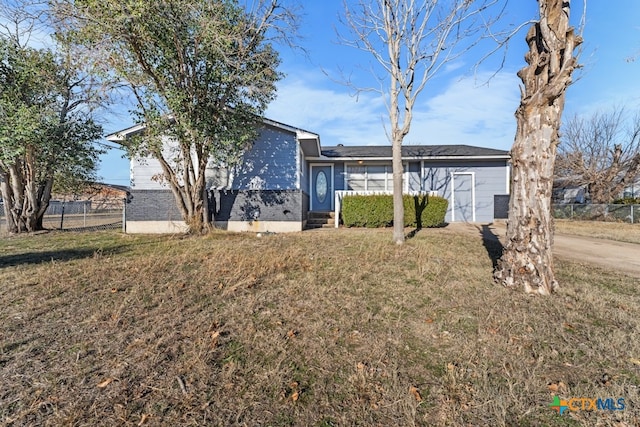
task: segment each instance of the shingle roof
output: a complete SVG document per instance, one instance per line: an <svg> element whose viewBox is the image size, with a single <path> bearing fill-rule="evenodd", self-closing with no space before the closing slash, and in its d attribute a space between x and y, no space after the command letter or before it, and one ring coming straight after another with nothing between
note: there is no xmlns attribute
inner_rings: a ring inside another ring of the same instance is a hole
<svg viewBox="0 0 640 427"><path fill-rule="evenodd" d="M407 145L402 147L402 158L462 157L466 158L471 157L504 156L509 156L509 151L495 149L465 145ZM390 158L392 155L391 145L387 146L334 146L322 148L322 155L326 157L335 158L374 158L378 157L383 158Z"/></svg>

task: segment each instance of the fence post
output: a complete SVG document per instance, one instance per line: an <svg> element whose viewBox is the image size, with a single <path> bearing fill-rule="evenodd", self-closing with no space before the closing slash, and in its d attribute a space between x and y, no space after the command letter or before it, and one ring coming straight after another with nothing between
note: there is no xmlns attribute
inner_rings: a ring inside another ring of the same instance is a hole
<svg viewBox="0 0 640 427"><path fill-rule="evenodd" d="M86 200L83 204L83 227L86 227L86 223L87 207L87 203Z"/></svg>
<svg viewBox="0 0 640 427"><path fill-rule="evenodd" d="M574 204L569 205L571 206L571 208L570 219L573 220L574 214Z"/></svg>
<svg viewBox="0 0 640 427"><path fill-rule="evenodd" d="M123 200L122 219L122 232L125 233L126 233L126 210L127 200L126 196Z"/></svg>
<svg viewBox="0 0 640 427"><path fill-rule="evenodd" d="M631 224L634 224L635 223L634 218L634 206L633 204L629 205L631 206Z"/></svg>
<svg viewBox="0 0 640 427"><path fill-rule="evenodd" d="M59 228L62 232L63 228L64 215L65 207L65 202L63 201L61 205L61 211L60 228Z"/></svg>

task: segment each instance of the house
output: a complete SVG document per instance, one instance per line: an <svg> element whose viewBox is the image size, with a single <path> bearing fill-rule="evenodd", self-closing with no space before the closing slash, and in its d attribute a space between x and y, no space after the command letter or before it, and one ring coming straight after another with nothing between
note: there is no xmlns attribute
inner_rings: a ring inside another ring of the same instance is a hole
<svg viewBox="0 0 640 427"><path fill-rule="evenodd" d="M129 189L128 187L119 185L96 182L90 182L85 185L74 189L72 192L60 193L52 193L52 201L77 202L87 203L93 211L99 210L122 209L123 201L127 198Z"/></svg>
<svg viewBox="0 0 640 427"><path fill-rule="evenodd" d="M230 170L210 164L206 173L210 197L210 210L218 227L235 231L262 231L287 232L303 230L313 213L339 210L341 198L350 193L367 194L392 193L391 146L334 146L322 147L318 134L270 120L265 119L253 147L243 154L240 166ZM509 194L509 155L507 151L463 145L406 145L402 151L404 166L404 187L406 192L437 194L450 200L446 218L447 222L491 222L494 218L494 196ZM174 232L183 230L185 226L175 205L172 191L156 177L161 176L161 169L157 161L151 158L133 158L131 162L130 203L127 207L126 226L128 233ZM143 130L143 126L138 125L107 136L111 142L123 142L130 135Z"/></svg>

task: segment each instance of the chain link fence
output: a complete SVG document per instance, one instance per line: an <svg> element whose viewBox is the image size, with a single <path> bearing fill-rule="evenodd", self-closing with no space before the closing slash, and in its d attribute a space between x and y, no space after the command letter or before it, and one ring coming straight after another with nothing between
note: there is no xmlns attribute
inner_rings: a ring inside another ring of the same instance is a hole
<svg viewBox="0 0 640 427"><path fill-rule="evenodd" d="M125 213L126 199L109 199L107 200L67 201L51 201L43 219L43 227L46 229L65 230L84 231L107 230L124 230L123 220ZM0 202L0 232L6 231L3 202Z"/></svg>
<svg viewBox="0 0 640 427"><path fill-rule="evenodd" d="M558 204L553 206L553 214L555 218L562 219L567 219L597 221L623 222L632 223L640 223L640 205L608 204Z"/></svg>

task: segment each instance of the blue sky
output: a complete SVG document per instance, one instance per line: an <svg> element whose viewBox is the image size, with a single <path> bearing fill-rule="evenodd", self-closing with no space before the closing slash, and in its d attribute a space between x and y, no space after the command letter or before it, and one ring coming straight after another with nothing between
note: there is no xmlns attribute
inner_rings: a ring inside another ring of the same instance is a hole
<svg viewBox="0 0 640 427"><path fill-rule="evenodd" d="M341 70L365 86L371 83L367 69L371 58L337 42L335 28L342 29L337 18L343 11L342 0L306 0L302 22L300 43L308 52L308 58L296 51L283 50L281 69L287 76L278 84L278 97L265 112L268 118L320 134L322 146L341 144L350 145L376 145L389 144L383 128L387 118L385 106L379 94L368 92L353 97L353 90L339 82ZM405 144L468 144L508 150L512 144L516 126L514 113L519 104L519 80L515 73L525 65L523 57L526 50L524 39L525 32L521 31L510 43L504 67L497 72L502 57L498 55L485 62L474 72L473 67L481 51L458 60L428 83L415 108L411 133L405 139ZM587 5L586 23L580 61L583 68L575 74L576 82L569 88L564 116L586 115L616 106L625 106L631 111L640 111L640 2L636 0L617 0L613 2L590 0ZM115 149L103 156L98 173L104 182L125 185L129 184L129 166L121 151ZM536 0L511 0L504 23L514 25L536 18L537 4ZM125 108L115 108L108 114L105 130L112 133L134 123ZM576 26L581 22L583 1L573 0L572 17Z"/></svg>

